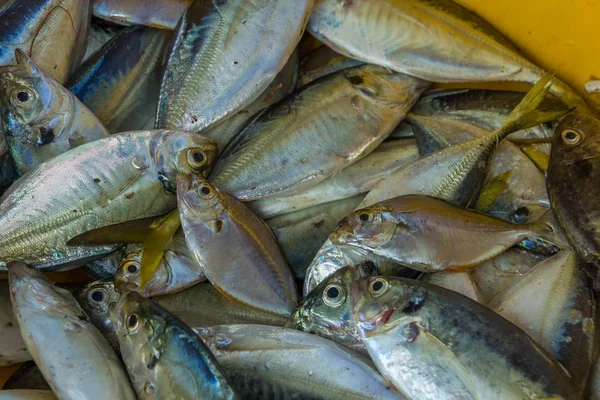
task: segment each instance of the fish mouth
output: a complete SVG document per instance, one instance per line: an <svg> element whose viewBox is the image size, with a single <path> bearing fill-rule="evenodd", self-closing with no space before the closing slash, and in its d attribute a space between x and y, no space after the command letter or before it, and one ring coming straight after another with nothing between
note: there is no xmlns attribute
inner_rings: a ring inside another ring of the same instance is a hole
<svg viewBox="0 0 600 400"><path fill-rule="evenodd" d="M180 207L180 212L184 212L192 208L188 201L186 197L186 193L190 191L192 187L192 178L189 174L179 173L176 177L176 186L178 202Z"/></svg>
<svg viewBox="0 0 600 400"><path fill-rule="evenodd" d="M41 273L35 269L22 262L9 262L6 267L9 273L9 276L14 279L20 280L27 277L44 277Z"/></svg>

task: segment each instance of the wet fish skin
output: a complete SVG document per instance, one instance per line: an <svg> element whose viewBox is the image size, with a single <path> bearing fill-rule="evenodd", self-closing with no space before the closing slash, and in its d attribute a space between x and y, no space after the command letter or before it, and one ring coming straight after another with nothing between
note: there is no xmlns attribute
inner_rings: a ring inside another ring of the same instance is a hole
<svg viewBox="0 0 600 400"><path fill-rule="evenodd" d="M569 250L564 250L539 264L505 292L500 294L489 302L490 308L525 331L529 335L560 363L568 371L575 389L583 396L588 376L593 363L595 332L596 300L588 277L579 267L576 254Z"/></svg>
<svg viewBox="0 0 600 400"><path fill-rule="evenodd" d="M323 45L306 55L301 61L300 68L299 87L302 87L318 79L344 69L351 68L364 64L364 62L343 56L327 46Z"/></svg>
<svg viewBox="0 0 600 400"><path fill-rule="evenodd" d="M0 66L15 64L15 50L22 49L42 70L50 75L60 83L64 84L72 72L78 67L85 52L91 16L90 0L18 0L14 1L5 1L0 7L0 41L3 45L0 51Z"/></svg>
<svg viewBox="0 0 600 400"><path fill-rule="evenodd" d="M217 149L212 141L198 134L170 131L134 131L113 136L83 145L48 161L29 173L15 184L0 200L0 228L4 234L0 238L0 265L12 260L24 260L40 268L54 267L68 263L84 264L86 260L114 250L114 246L95 247L85 246L68 246L67 242L76 236L91 230L136 219L164 214L176 207L176 198L173 194L176 174L180 172L187 173L207 173L217 153ZM201 156L202 161L195 161L191 155Z"/></svg>
<svg viewBox="0 0 600 400"><path fill-rule="evenodd" d="M214 125L247 106L263 92L283 67L298 43L306 24L314 0L301 0L283 3L276 0L227 0L217 4L210 0L195 0L185 12L176 30L173 49L170 54L162 84L157 115L156 126L182 129L188 131L199 131Z"/></svg>
<svg viewBox="0 0 600 400"><path fill-rule="evenodd" d="M562 367L538 345L517 327L482 305L454 292L422 282L386 277L365 277L354 282L350 293L353 312L363 340L371 357L381 373L401 391L412 397L422 399L459 398L557 398L570 399L578 397Z"/></svg>
<svg viewBox="0 0 600 400"><path fill-rule="evenodd" d="M236 399L236 395L211 352L189 327L176 317L153 301L145 298L137 292L127 292L118 302L111 305L110 318L116 329L122 355L135 391L140 398L150 394L161 399L174 398L197 399Z"/></svg>
<svg viewBox="0 0 600 400"><path fill-rule="evenodd" d="M482 304L486 304L483 301L483 297L472 276L471 271L461 272L447 272L442 271L429 274L424 274L423 281L458 293Z"/></svg>
<svg viewBox="0 0 600 400"><path fill-rule="evenodd" d="M465 271L501 253L527 237L535 237L559 245L565 245L548 221L549 215L532 224L513 224L472 211L459 208L441 200L421 195L409 195L394 198L354 212L342 221L337 230L328 237L334 245L344 245L357 247L423 272L448 271Z"/></svg>
<svg viewBox="0 0 600 400"><path fill-rule="evenodd" d="M156 28L174 30L186 8L191 4L193 0L154 0L150 2L142 0L93 0L93 16L118 24L127 25L144 25Z"/></svg>
<svg viewBox="0 0 600 400"><path fill-rule="evenodd" d="M307 28L308 31L318 39L341 54L434 82L475 82L508 81L534 83L544 75L544 71L524 58L517 48L487 22L466 8L450 0L375 0L344 2L333 0L316 0ZM564 83L555 78L552 92L571 106L587 107L583 99Z"/></svg>
<svg viewBox="0 0 600 400"><path fill-rule="evenodd" d="M108 132L95 115L68 90L43 71L21 50L16 50L16 65L0 67L0 130L5 136L13 158L16 164L17 172L21 175L37 166L41 163L80 145L109 136Z"/></svg>
<svg viewBox="0 0 600 400"><path fill-rule="evenodd" d="M600 144L600 121L594 117L581 114L574 114L564 118L556 129L553 137L552 150L546 181L551 205L557 220L573 248L581 259L585 269L595 281L594 286L598 287L600 280L598 269L600 265L600 239L598 235L597 227L600 222L600 191L595 183L598 179L600 168L597 155Z"/></svg>
<svg viewBox="0 0 600 400"><path fill-rule="evenodd" d="M140 269L142 256L144 249L143 245L131 244L127 246L119 264L119 268L114 278L117 289L121 292L136 290L146 297L169 294L178 292L205 280L204 272L187 245L182 229L178 229L168 245L158 268L148 283L141 289Z"/></svg>
<svg viewBox="0 0 600 400"><path fill-rule="evenodd" d="M180 174L177 179L178 204L182 225L187 243L199 264L203 267L205 276L217 288L231 297L245 304L277 315L288 316L297 304L298 299L293 277L272 233L265 223L240 202L200 177Z"/></svg>
<svg viewBox="0 0 600 400"><path fill-rule="evenodd" d="M257 325L223 325L198 329L199 336L205 341L234 384L246 399L282 398L299 398L322 399L336 398L355 399L403 399L380 376L367 359L323 338L289 329ZM336 369L337 373L331 374L332 364Z"/></svg>
<svg viewBox="0 0 600 400"><path fill-rule="evenodd" d="M8 282L4 281L0 281L0 367L6 366L26 361L31 360L31 357L22 338L18 323L13 312L10 299L10 292Z"/></svg>
<svg viewBox="0 0 600 400"><path fill-rule="evenodd" d="M361 269L350 267L343 267L338 270L322 281L309 293L305 295L298 307L286 322L285 327L299 330L317 335L343 345L365 355L367 354L366 349L362 341L355 321L352 315L352 304L349 296L352 283L364 275Z"/></svg>
<svg viewBox="0 0 600 400"><path fill-rule="evenodd" d="M265 221L274 234L295 278L304 279L307 268L324 242L340 221L353 210L362 200L363 196L359 195L347 199L339 200L278 216Z"/></svg>
<svg viewBox="0 0 600 400"><path fill-rule="evenodd" d="M100 21L92 19L92 22L90 26L90 30L85 54L82 60L81 64L85 64L88 59L93 56L108 42L124 28L122 27L110 24L105 24Z"/></svg>
<svg viewBox="0 0 600 400"><path fill-rule="evenodd" d="M92 261L87 264L82 266L82 270L96 280L115 277L114 276L118 269L119 263L121 259L124 248L120 246L118 249L102 258Z"/></svg>
<svg viewBox="0 0 600 400"><path fill-rule="evenodd" d="M248 203L248 207L265 219L329 202L344 199L367 192L390 173L403 165L415 160L420 156L414 139L408 138L406 139L388 140L377 147L373 152L316 185L286 196L272 196Z"/></svg>
<svg viewBox="0 0 600 400"><path fill-rule="evenodd" d="M54 395L51 390L2 390L0 393L0 399L3 400L53 400L57 398Z"/></svg>
<svg viewBox="0 0 600 400"><path fill-rule="evenodd" d="M57 287L47 280L41 272L21 263L10 263L9 268L9 280L13 309L20 326L21 333L29 351L56 395L62 399L134 399L135 397L120 361L108 343L90 321L73 296L66 290ZM47 345L47 337L53 337L52 346Z"/></svg>
<svg viewBox="0 0 600 400"><path fill-rule="evenodd" d="M147 122L155 116L159 92L162 69L161 62L171 35L168 31L143 27L130 27L123 30L116 35L83 65L77 69L67 86L98 118L110 133L144 129Z"/></svg>
<svg viewBox="0 0 600 400"><path fill-rule="evenodd" d="M269 109L240 133L240 140L230 152L219 159L211 176L212 183L243 201L247 201L275 195L287 195L312 187L373 151L392 131L419 96L430 84L422 80L395 73L378 66L367 65L339 72L304 88Z"/></svg>
<svg viewBox="0 0 600 400"><path fill-rule="evenodd" d="M114 302L118 302L120 295L116 292L114 284L111 278L104 279L92 282L74 292L73 295L81 307L94 325L107 340L116 351L119 351L118 339L113 325L109 317L109 305Z"/></svg>

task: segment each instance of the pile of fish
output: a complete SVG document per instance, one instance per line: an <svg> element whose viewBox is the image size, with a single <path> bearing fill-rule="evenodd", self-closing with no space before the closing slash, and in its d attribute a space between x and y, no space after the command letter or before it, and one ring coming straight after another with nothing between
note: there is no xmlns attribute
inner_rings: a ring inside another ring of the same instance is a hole
<svg viewBox="0 0 600 400"><path fill-rule="evenodd" d="M600 121L578 93L529 61L486 21L451 0L8 0L0 5L0 267L9 280L0 280L0 367L22 363L0 390L0 399L542 399L600 399L600 364L597 368L597 296L600 286ZM433 83L467 84L473 82L520 82L532 85L529 93L476 89L443 89ZM52 283L45 272L80 269L92 277L87 285Z"/></svg>

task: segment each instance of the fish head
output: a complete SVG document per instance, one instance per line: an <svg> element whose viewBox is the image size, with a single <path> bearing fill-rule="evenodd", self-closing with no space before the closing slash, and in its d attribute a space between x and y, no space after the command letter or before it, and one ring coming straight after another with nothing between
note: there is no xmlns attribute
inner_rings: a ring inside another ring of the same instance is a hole
<svg viewBox="0 0 600 400"><path fill-rule="evenodd" d="M352 283L362 275L359 269L352 267L341 268L313 289L304 299L287 321L285 327L296 329L315 334L352 347L362 347L351 312L350 290Z"/></svg>
<svg viewBox="0 0 600 400"><path fill-rule="evenodd" d="M170 276L165 259L161 259L159 266L149 282L145 285L143 289L140 289L141 283L141 260L143 255L144 247L138 243L134 243L126 246L125 250L121 259L116 273L114 279L114 285L119 293L124 293L130 291L137 291L147 296L151 296L155 290L159 290L168 284ZM164 255L167 255L168 249Z"/></svg>
<svg viewBox="0 0 600 400"><path fill-rule="evenodd" d="M163 130L157 133L151 143L151 149L152 157L157 169L158 176L167 190L175 192L176 188L176 176L180 173L207 176L211 169L216 159L218 152L216 142L200 134L178 131Z"/></svg>
<svg viewBox="0 0 600 400"><path fill-rule="evenodd" d="M574 175L582 178L589 177L594 163L593 159L597 158L600 153L600 121L591 115L574 113L564 117L554 132L551 153L550 168L557 169L553 172L558 172L563 169L570 169L572 172L568 175Z"/></svg>
<svg viewBox="0 0 600 400"><path fill-rule="evenodd" d="M88 321L88 318L80 307L75 302L71 293L67 290L56 286L43 275L39 270L32 268L21 262L11 262L7 266L9 280L11 300L17 309L28 309L38 313L38 315L50 316L64 318L69 321Z"/></svg>
<svg viewBox="0 0 600 400"><path fill-rule="evenodd" d="M426 301L426 291L417 284L413 285L407 280L378 276L366 276L355 281L350 288L350 293L352 312L358 328L362 337L367 338L386 332L399 325L405 325L421 321L421 310Z"/></svg>
<svg viewBox="0 0 600 400"><path fill-rule="evenodd" d="M40 145L49 143L59 134L55 131L59 128L59 120L57 112L62 102L61 96L56 87L57 83L43 72L23 51L17 49L15 53L16 57L16 64L0 67L0 109L1 131L8 136L18 136L30 143Z"/></svg>
<svg viewBox="0 0 600 400"><path fill-rule="evenodd" d="M383 205L379 204L355 211L341 221L336 230L329 237L332 243L338 245L347 245L359 247L370 250L382 247L392 240L398 227L398 224L392 213Z"/></svg>
<svg viewBox="0 0 600 400"><path fill-rule="evenodd" d="M420 94L430 86L430 83L414 77L392 71L384 67L372 65L363 66L346 70L346 78L357 92L358 98L352 99L355 106L360 107L360 99L370 103L374 103L389 106L396 106L402 104L413 104Z"/></svg>
<svg viewBox="0 0 600 400"><path fill-rule="evenodd" d="M115 332L109 317L109 305L118 301L120 297L119 293L115 290L115 286L111 278L109 278L93 282L74 292L74 296L82 308L89 317L94 325L100 330L102 334L110 340L112 344L116 343L116 339Z"/></svg>
<svg viewBox="0 0 600 400"><path fill-rule="evenodd" d="M192 176L184 174L177 175L177 190L178 206L182 220L196 227L202 225L202 229L212 233L219 233L223 227L223 215L227 213L228 201L226 195L216 188L203 178L196 175Z"/></svg>

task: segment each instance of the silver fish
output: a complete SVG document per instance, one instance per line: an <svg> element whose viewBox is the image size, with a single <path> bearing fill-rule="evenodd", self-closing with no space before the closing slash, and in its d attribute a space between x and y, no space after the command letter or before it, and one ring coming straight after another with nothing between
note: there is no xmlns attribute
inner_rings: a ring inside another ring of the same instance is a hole
<svg viewBox="0 0 600 400"><path fill-rule="evenodd" d="M175 34L175 41L162 82L156 125L159 129L167 127L191 131L200 131L225 119L250 104L263 92L283 67L299 42L314 0L299 0L282 3L276 0L228 0L217 3L211 0L195 0L183 15Z"/></svg>
<svg viewBox="0 0 600 400"><path fill-rule="evenodd" d="M143 25L170 30L174 29L188 6L192 3L192 0L153 0L150 2L143 0L93 0L93 16L118 24L127 25Z"/></svg>
<svg viewBox="0 0 600 400"><path fill-rule="evenodd" d="M87 246L68 246L67 242L77 236L91 230L136 219L163 214L176 208L176 197L169 190L174 191L175 175L180 172L195 173L206 173L218 151L212 141L197 134L169 131L135 131L113 136L80 146L48 161L29 173L15 184L0 200L0 266L12 260L24 260L40 268L56 266L71 262L82 264L88 259L114 250L114 246L95 247Z"/></svg>
<svg viewBox="0 0 600 400"><path fill-rule="evenodd" d="M14 315L11 304L9 286L7 281L0 281L0 367L14 364L26 361L31 360L31 357L22 338L18 323Z"/></svg>
<svg viewBox="0 0 600 400"><path fill-rule="evenodd" d="M318 79L344 69L351 68L364 64L364 62L343 56L327 46L321 46L304 57L301 61L300 68L299 87L302 87Z"/></svg>
<svg viewBox="0 0 600 400"><path fill-rule="evenodd" d="M16 65L0 67L0 132L5 135L19 174L23 174L41 163L80 145L107 137L109 133L94 114L68 90L43 71L21 50L16 50Z"/></svg>
<svg viewBox="0 0 600 400"><path fill-rule="evenodd" d="M28 349L54 392L60 399L134 399L135 397L120 361L108 343L87 317L73 296L67 290L56 287L44 277L40 271L30 268L22 263L10 263L9 268L9 279L13 309ZM52 337L52 346L47 345L47 337Z"/></svg>
<svg viewBox="0 0 600 400"><path fill-rule="evenodd" d="M2 390L0 393L0 400L55 400L56 398L51 390Z"/></svg>

